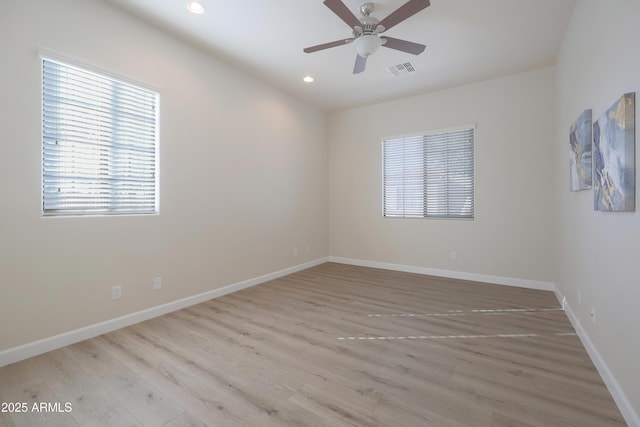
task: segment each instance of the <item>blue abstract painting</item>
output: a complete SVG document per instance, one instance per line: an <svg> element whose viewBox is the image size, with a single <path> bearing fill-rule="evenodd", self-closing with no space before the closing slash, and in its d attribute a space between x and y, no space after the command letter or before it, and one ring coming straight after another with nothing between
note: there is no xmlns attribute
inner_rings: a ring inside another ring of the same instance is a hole
<svg viewBox="0 0 640 427"><path fill-rule="evenodd" d="M570 191L578 191L592 188L592 112L590 109L584 111L570 127Z"/></svg>
<svg viewBox="0 0 640 427"><path fill-rule="evenodd" d="M594 192L594 210L601 211L630 212L635 211L635 93L626 93L593 125L593 146L594 168L593 184Z"/></svg>

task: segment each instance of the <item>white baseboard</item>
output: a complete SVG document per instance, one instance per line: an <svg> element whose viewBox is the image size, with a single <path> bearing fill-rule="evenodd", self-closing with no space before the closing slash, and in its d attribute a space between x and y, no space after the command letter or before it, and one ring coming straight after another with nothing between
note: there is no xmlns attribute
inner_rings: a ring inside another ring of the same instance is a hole
<svg viewBox="0 0 640 427"><path fill-rule="evenodd" d="M326 257L256 277L199 294L105 321L12 348L0 351L0 367L23 360L69 345L119 329L178 310L216 298L272 280L324 263L328 261Z"/></svg>
<svg viewBox="0 0 640 427"><path fill-rule="evenodd" d="M352 265L376 268L436 276L464 280L511 286L533 289L551 291L555 290L555 285L550 282L537 281L526 279L513 278L480 274L462 272L447 270L388 263L339 257L329 256L329 262L333 262Z"/></svg>
<svg viewBox="0 0 640 427"><path fill-rule="evenodd" d="M625 420L630 427L640 427L640 416L633 406L606 363L589 337L578 318L572 310L569 304L565 302L564 306L565 312L592 361ZM556 289L556 295L561 304L564 300L563 295Z"/></svg>

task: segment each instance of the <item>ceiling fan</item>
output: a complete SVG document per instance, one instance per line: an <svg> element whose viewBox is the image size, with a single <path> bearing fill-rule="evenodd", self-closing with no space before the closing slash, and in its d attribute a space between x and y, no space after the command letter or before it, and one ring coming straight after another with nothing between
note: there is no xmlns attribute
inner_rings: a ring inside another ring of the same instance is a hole
<svg viewBox="0 0 640 427"><path fill-rule="evenodd" d="M368 56L372 54L381 46L417 55L425 51L426 45L380 35L389 29L412 16L430 5L430 0L410 0L381 21L370 15L374 9L374 4L370 2L363 3L359 9L363 17L359 20L341 0L326 0L322 2L353 29L353 37L339 40L305 48L303 52L310 53L346 44L353 43L357 53L353 74L362 73L365 69Z"/></svg>

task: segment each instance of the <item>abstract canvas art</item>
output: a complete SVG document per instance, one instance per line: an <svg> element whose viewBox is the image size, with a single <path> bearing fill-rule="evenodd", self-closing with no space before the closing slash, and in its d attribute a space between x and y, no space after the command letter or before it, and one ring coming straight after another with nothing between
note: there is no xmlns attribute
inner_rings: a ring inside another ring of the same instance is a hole
<svg viewBox="0 0 640 427"><path fill-rule="evenodd" d="M593 126L593 140L594 174L593 178L594 198L594 210L601 211L630 212L635 211L635 93L627 93L618 100L612 106Z"/></svg>
<svg viewBox="0 0 640 427"><path fill-rule="evenodd" d="M584 111L570 127L570 191L578 191L592 188L592 112L590 109Z"/></svg>

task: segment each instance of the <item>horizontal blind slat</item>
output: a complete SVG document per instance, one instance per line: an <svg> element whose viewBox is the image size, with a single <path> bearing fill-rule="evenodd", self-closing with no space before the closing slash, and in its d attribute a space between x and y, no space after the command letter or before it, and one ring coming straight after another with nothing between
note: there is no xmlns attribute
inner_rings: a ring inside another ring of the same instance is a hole
<svg viewBox="0 0 640 427"><path fill-rule="evenodd" d="M42 96L42 119L43 136L42 156L43 180L42 187L44 215L115 213L123 212L150 213L156 212L157 188L156 164L157 152L157 94L142 88L48 59L43 59Z"/></svg>
<svg viewBox="0 0 640 427"><path fill-rule="evenodd" d="M383 215L391 217L428 217L473 218L474 203L473 128L463 130L392 139L383 141Z"/></svg>

